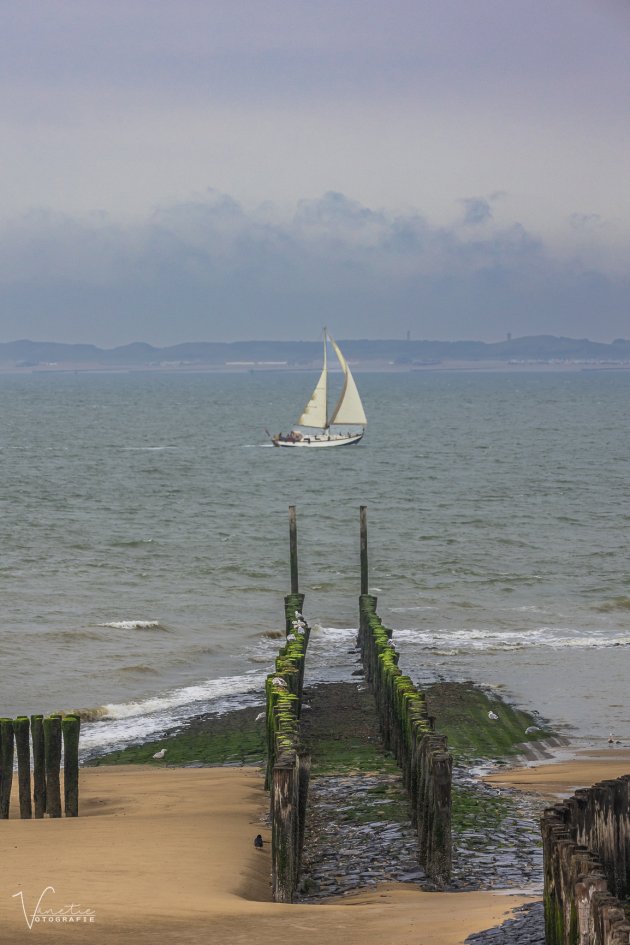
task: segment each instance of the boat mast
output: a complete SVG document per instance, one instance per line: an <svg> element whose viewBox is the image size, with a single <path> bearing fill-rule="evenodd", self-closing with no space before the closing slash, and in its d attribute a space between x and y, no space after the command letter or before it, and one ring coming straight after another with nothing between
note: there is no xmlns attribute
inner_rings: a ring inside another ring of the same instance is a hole
<svg viewBox="0 0 630 945"><path fill-rule="evenodd" d="M324 410L325 418L325 431L329 430L330 425L328 411L328 394L327 371L327 326L324 326L323 331L323 374L325 378L325 412Z"/></svg>

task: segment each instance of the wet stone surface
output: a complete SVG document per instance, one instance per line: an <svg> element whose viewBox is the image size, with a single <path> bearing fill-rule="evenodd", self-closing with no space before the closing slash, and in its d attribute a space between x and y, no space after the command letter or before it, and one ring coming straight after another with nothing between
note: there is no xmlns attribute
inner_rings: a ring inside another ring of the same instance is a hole
<svg viewBox="0 0 630 945"><path fill-rule="evenodd" d="M427 879L416 858L417 838L409 820L408 807L400 775L382 773L316 777L311 780L299 899L303 901L319 901L385 882L409 882L428 890L436 888ZM460 814L460 829L454 832L453 871L449 890L523 889L532 895L542 894L542 852L538 822L543 803L530 795L498 790L468 777L457 768L454 772L455 790L464 795L464 815Z"/></svg>
<svg viewBox="0 0 630 945"><path fill-rule="evenodd" d="M453 837L453 868L450 889L525 889L533 895L542 894L543 884L542 844L539 823L541 814L546 804L542 799L528 794L498 789L470 777L461 769L455 768L453 774L454 791L476 800L478 804L478 811L474 808L463 818Z"/></svg>
<svg viewBox="0 0 630 945"><path fill-rule="evenodd" d="M505 921L501 926L471 935L465 941L466 945L545 945L544 924L544 911L542 902L536 902L524 906L515 911L514 917Z"/></svg>

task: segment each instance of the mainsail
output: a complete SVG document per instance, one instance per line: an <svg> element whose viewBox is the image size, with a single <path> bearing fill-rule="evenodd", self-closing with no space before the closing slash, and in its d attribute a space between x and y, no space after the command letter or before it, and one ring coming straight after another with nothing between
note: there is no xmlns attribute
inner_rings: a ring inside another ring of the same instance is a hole
<svg viewBox="0 0 630 945"><path fill-rule="evenodd" d="M323 370L311 397L298 421L299 426L315 427L327 430L332 424L357 425L366 426L367 421L361 400L356 385L344 356L335 341L324 331L324 361ZM344 382L342 391L338 401L330 417L328 417L328 405L327 382L328 378L327 357L327 340L331 343L336 354L344 374Z"/></svg>
<svg viewBox="0 0 630 945"><path fill-rule="evenodd" d="M367 420L361 400L355 382L345 358L334 340L328 336L340 363L344 374L344 384L341 394L329 421L329 425L338 424L367 426Z"/></svg>

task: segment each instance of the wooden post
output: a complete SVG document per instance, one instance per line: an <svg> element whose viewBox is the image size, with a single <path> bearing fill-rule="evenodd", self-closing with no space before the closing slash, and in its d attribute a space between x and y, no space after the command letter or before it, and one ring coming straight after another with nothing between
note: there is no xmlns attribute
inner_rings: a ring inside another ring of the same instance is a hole
<svg viewBox="0 0 630 945"><path fill-rule="evenodd" d="M298 571L297 528L296 514L296 510L295 506L289 506L289 522L290 544L290 561L291 583L291 594L299 594Z"/></svg>
<svg viewBox="0 0 630 945"><path fill-rule="evenodd" d="M366 595L369 593L368 588L368 559L367 536L367 506L360 506L360 554L361 576L361 595Z"/></svg>
<svg viewBox="0 0 630 945"><path fill-rule="evenodd" d="M23 820L32 818L31 790L30 751L29 737L30 733L30 723L28 717L18 717L14 723L15 742L17 751L20 816Z"/></svg>
<svg viewBox="0 0 630 945"><path fill-rule="evenodd" d="M0 819L8 819L9 813L13 774L14 746L13 720L4 717L0 721Z"/></svg>
<svg viewBox="0 0 630 945"><path fill-rule="evenodd" d="M80 725L80 719L75 716L69 715L64 717L61 724L64 748L64 807L65 815L74 817L78 816L79 779L79 760L78 756Z"/></svg>
<svg viewBox="0 0 630 945"><path fill-rule="evenodd" d="M271 799L272 811L272 887L274 902L292 902L296 883L296 823L295 786L296 768L294 764L275 766L272 773Z"/></svg>
<svg viewBox="0 0 630 945"><path fill-rule="evenodd" d="M61 716L50 716L43 719L45 755L46 781L46 807L48 815L55 818L61 817L62 811L61 804L60 781L61 747Z"/></svg>
<svg viewBox="0 0 630 945"><path fill-rule="evenodd" d="M35 818L42 818L46 810L45 752L43 726L43 715L32 715L31 720L31 728L33 755L33 791L34 813Z"/></svg>

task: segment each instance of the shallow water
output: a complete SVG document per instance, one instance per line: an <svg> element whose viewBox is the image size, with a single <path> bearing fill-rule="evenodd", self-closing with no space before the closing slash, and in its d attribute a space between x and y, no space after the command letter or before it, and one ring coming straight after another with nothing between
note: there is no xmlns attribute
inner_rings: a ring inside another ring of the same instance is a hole
<svg viewBox="0 0 630 945"><path fill-rule="evenodd" d="M630 374L622 372L528 373L426 373L357 375L370 423L362 445L333 451L275 450L266 445L263 427L287 430L310 393L314 374L181 375L143 374L1 376L3 429L0 448L2 483L1 630L2 714L100 707L116 724L94 724L90 738L106 740L157 731L166 720L211 707L224 698L255 698L278 643L263 634L281 628L282 598L289 584L287 505L297 504L301 579L309 621L324 628L309 660L316 675L326 677L331 646L343 661L357 620L359 504L368 504L371 590L379 595L379 612L396 633L405 667L416 679L467 678L502 687L507 695L588 740L615 732L630 739L630 716L624 702L630 650L630 579L627 550L629 515L624 502L630 453L628 422Z"/></svg>

